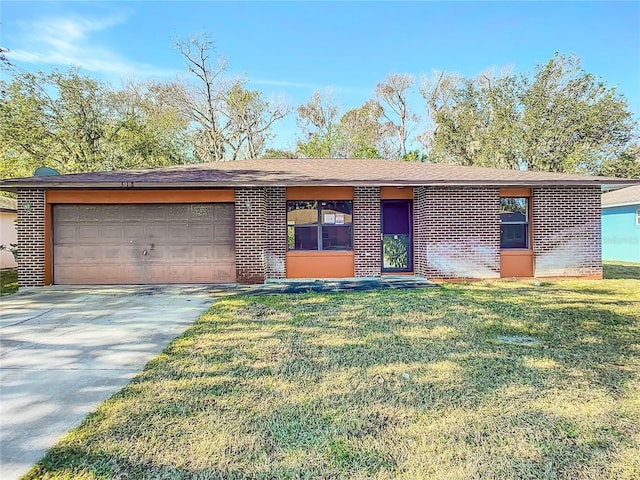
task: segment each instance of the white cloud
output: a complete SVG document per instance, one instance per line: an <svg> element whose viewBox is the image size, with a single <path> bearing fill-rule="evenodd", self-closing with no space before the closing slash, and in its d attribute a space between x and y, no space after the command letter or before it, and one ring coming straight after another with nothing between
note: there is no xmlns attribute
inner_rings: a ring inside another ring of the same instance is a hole
<svg viewBox="0 0 640 480"><path fill-rule="evenodd" d="M133 76L140 77L163 77L174 76L177 72L148 64L131 61L106 46L100 44L93 38L93 34L107 30L127 21L126 15L120 14L98 19L75 17L56 17L37 20L33 22L24 22L20 24L22 35L16 43L19 48L10 48L7 57L15 61L39 65L62 66L75 66L110 77L120 78Z"/></svg>
<svg viewBox="0 0 640 480"><path fill-rule="evenodd" d="M285 81L279 80L252 80L250 79L248 83L255 85L271 86L291 88L301 89L324 92L328 89L334 93L339 94L348 94L369 95L373 93L373 88L369 89L361 88L345 87L333 85L322 85L310 83Z"/></svg>

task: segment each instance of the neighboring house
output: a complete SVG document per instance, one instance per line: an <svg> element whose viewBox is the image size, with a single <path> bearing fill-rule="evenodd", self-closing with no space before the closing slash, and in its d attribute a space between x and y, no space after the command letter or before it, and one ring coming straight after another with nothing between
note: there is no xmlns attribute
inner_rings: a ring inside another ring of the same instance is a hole
<svg viewBox="0 0 640 480"><path fill-rule="evenodd" d="M640 262L640 185L638 185L607 192L602 195L602 256L603 260Z"/></svg>
<svg viewBox="0 0 640 480"><path fill-rule="evenodd" d="M601 188L635 184L639 181L577 175L478 168L399 161L351 159L299 159L291 160L255 160L188 165L140 171L92 173L4 180L0 189L18 192L19 285L75 284L215 283L220 282L260 283L268 279L297 278L374 277L390 274L412 274L433 279L578 276L601 279L600 220Z"/></svg>
<svg viewBox="0 0 640 480"><path fill-rule="evenodd" d="M4 245L7 249L0 251L0 269L13 268L17 266L13 253L11 251L11 244L17 244L17 231L15 222L17 218L17 201L12 198L0 196L0 245Z"/></svg>

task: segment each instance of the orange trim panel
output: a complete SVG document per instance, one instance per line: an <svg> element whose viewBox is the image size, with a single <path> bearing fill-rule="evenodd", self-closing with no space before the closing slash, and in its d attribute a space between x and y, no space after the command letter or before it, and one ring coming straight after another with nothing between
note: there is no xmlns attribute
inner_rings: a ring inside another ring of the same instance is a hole
<svg viewBox="0 0 640 480"><path fill-rule="evenodd" d="M502 250L500 253L500 273L502 278L510 278L515 277L519 278L526 277L534 277L534 269L533 254L532 250Z"/></svg>
<svg viewBox="0 0 640 480"><path fill-rule="evenodd" d="M354 277L354 252L332 252L328 251L316 252L293 252L287 252L286 261L286 278L343 278Z"/></svg>
<svg viewBox="0 0 640 480"><path fill-rule="evenodd" d="M354 196L354 191L353 187L287 187L286 192L286 200L353 200Z"/></svg>
<svg viewBox="0 0 640 480"><path fill-rule="evenodd" d="M142 204L175 203L217 203L234 202L235 198L234 190L48 190L45 201L50 204Z"/></svg>
<svg viewBox="0 0 640 480"><path fill-rule="evenodd" d="M45 203L45 217L44 244L44 285L53 285L52 268L52 227L53 229L52 220L52 205L48 203ZM48 191L45 194L45 202L48 196Z"/></svg>
<svg viewBox="0 0 640 480"><path fill-rule="evenodd" d="M384 186L380 188L380 200L406 199L412 200L414 197L414 191L413 187L384 187Z"/></svg>
<svg viewBox="0 0 640 480"><path fill-rule="evenodd" d="M530 188L501 188L499 192L501 197L532 197L532 192Z"/></svg>

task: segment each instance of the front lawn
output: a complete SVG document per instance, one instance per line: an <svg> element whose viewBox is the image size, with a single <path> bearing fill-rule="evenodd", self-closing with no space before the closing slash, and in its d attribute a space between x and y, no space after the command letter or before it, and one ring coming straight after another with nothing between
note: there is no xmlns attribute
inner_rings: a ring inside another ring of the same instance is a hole
<svg viewBox="0 0 640 480"><path fill-rule="evenodd" d="M640 263L634 262L608 261L603 261L603 275L605 279L640 279Z"/></svg>
<svg viewBox="0 0 640 480"><path fill-rule="evenodd" d="M18 292L18 286L17 269L4 269L0 271L0 296L12 294Z"/></svg>
<svg viewBox="0 0 640 480"><path fill-rule="evenodd" d="M521 282L488 282L448 285L435 289L349 293L227 297L217 303L120 392L107 401L46 455L26 478L66 479L149 478L193 479L366 478L389 479L640 479L640 280Z"/></svg>

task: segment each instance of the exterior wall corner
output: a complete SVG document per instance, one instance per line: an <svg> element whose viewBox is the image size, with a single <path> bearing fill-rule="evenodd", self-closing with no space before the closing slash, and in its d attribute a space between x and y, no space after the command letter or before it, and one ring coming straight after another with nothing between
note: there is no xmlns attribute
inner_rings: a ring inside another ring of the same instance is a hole
<svg viewBox="0 0 640 480"><path fill-rule="evenodd" d="M17 205L18 231L17 235L18 247L18 287L36 287L45 285L45 269L46 233L45 214L46 210L45 191L41 189L19 189Z"/></svg>
<svg viewBox="0 0 640 480"><path fill-rule="evenodd" d="M599 186L574 187L566 186L547 186L533 189L533 240L535 277L602 277L601 240L600 218L601 214L601 194Z"/></svg>

